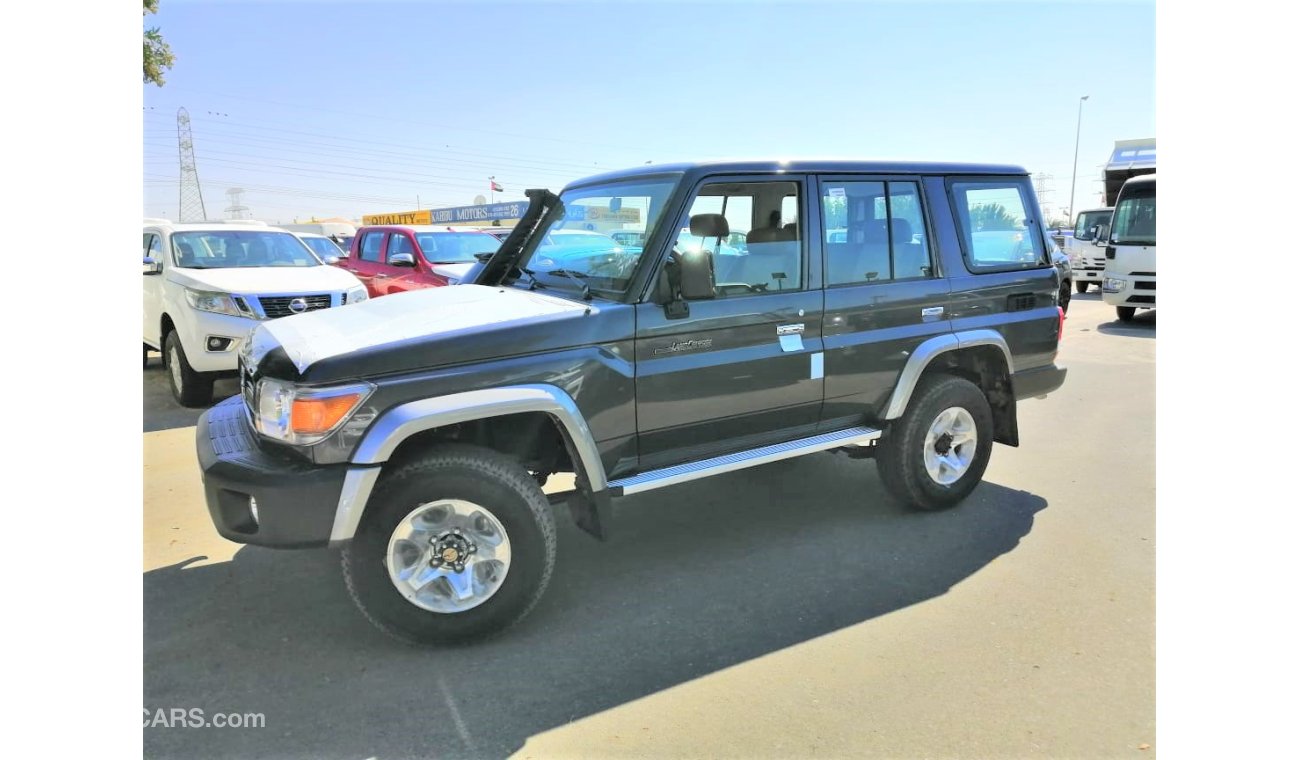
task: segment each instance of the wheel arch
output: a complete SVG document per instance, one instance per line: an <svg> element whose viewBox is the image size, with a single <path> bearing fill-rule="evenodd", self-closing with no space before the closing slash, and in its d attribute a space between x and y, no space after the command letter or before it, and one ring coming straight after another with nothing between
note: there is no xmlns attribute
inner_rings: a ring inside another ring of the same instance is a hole
<svg viewBox="0 0 1300 760"><path fill-rule="evenodd" d="M1018 426L1016 414L1016 401L1012 386L1013 365L1010 350L1003 336L995 330L981 329L936 336L922 343L909 357L886 407L884 419L891 420L901 417L921 379L928 374L940 372L966 378L977 385L984 393L993 411L995 442L1018 446Z"/></svg>
<svg viewBox="0 0 1300 760"><path fill-rule="evenodd" d="M331 535L331 543L349 540L355 533L383 465L413 456L428 445L451 438L446 432L456 429L459 440L478 443L516 456L559 439L575 473L579 492L591 510L575 510L575 514L598 522L596 507L608 501L606 473L587 422L571 397L555 385L531 384L477 390L409 402L388 410L373 423L352 454L351 463L358 466L349 471ZM510 445L502 447L489 445L493 440L508 440Z"/></svg>

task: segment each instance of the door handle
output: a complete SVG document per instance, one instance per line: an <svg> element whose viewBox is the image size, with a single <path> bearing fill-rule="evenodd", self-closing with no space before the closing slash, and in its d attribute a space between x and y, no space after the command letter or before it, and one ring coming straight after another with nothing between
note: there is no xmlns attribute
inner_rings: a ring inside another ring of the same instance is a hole
<svg viewBox="0 0 1300 760"><path fill-rule="evenodd" d="M381 273L373 275L375 279L378 279L384 278L388 278L392 275Z"/></svg>
<svg viewBox="0 0 1300 760"><path fill-rule="evenodd" d="M776 328L777 335L799 335L803 333L805 329L804 323L798 323L796 324L792 324L778 325Z"/></svg>
<svg viewBox="0 0 1300 760"><path fill-rule="evenodd" d="M943 315L944 311L944 306L938 306L936 307L926 307L921 310L921 315L923 318L930 317L938 317Z"/></svg>

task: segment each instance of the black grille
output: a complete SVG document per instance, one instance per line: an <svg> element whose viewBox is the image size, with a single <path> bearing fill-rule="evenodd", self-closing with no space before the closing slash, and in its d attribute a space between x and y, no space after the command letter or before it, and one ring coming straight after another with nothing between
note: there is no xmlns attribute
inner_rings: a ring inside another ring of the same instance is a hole
<svg viewBox="0 0 1300 760"><path fill-rule="evenodd" d="M1155 282L1151 281L1134 281L1134 288L1137 290L1156 290Z"/></svg>
<svg viewBox="0 0 1300 760"><path fill-rule="evenodd" d="M1007 306L1007 311L1012 312L1030 310L1035 307L1036 299L1034 294L1016 294L1008 297Z"/></svg>
<svg viewBox="0 0 1300 760"><path fill-rule="evenodd" d="M258 299L267 318L277 318L303 312L329 308L331 304L331 298L327 293L317 295L288 296L276 297L262 297ZM297 299L302 299L306 304L306 308L299 311L292 310L290 304Z"/></svg>
<svg viewBox="0 0 1300 760"><path fill-rule="evenodd" d="M1128 303L1139 304L1155 304L1155 296L1131 296L1127 301Z"/></svg>
<svg viewBox="0 0 1300 760"><path fill-rule="evenodd" d="M1130 272L1130 276L1148 276L1152 277L1156 276L1156 272Z"/></svg>

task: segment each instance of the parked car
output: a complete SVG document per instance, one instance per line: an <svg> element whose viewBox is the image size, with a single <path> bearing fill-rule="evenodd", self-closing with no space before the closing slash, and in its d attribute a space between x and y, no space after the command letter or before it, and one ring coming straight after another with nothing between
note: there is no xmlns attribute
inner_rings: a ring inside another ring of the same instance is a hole
<svg viewBox="0 0 1300 760"><path fill-rule="evenodd" d="M340 259L345 258L348 254L334 240L324 235L300 232L295 234L325 263L333 265L338 263Z"/></svg>
<svg viewBox="0 0 1300 760"><path fill-rule="evenodd" d="M150 350L161 350L173 397L185 407L211 404L214 379L237 370L237 355L251 329L266 320L364 301L367 293L355 276L325 264L300 238L287 231L256 223L228 223L212 222L181 224L157 220L143 226L143 336L145 365Z"/></svg>
<svg viewBox="0 0 1300 760"><path fill-rule="evenodd" d="M241 356L241 395L212 408L198 423L196 444L210 516L220 535L233 541L272 547L338 546L348 590L369 621L392 635L420 644L472 640L501 631L535 608L552 577L558 541L551 500L566 501L577 527L602 540L612 528L612 499L816 452L833 451L856 460L873 459L886 493L910 508L933 510L955 506L980 484L994 444L1040 445L1018 431L1018 403L1057 390L1067 372L1055 363L1063 323L1058 276L1038 234L1019 241L1033 256L993 255L976 241L970 220L994 199L1028 230L1040 223L1031 177L1019 166L841 161L769 161L645 166L575 181L558 195L534 189L520 226L529 231L470 267L459 287L434 288L258 326ZM608 236L570 235L584 220L583 208L637 207L656 246L629 253ZM746 232L747 255L675 250L677 229L708 239ZM845 198L846 243L827 243L803 215L824 219L824 198ZM548 498L540 484L558 472L574 473L575 490ZM777 533L754 548L786 563ZM702 210L753 208L749 222ZM700 526L666 525L664 530L726 530L701 516ZM775 229L766 222L784 206L796 218ZM560 257L565 242L583 253Z"/></svg>
<svg viewBox="0 0 1300 760"><path fill-rule="evenodd" d="M336 265L356 275L365 285L371 297L454 284L475 260L475 254L495 252L501 242L494 236L480 230L426 225L388 225L384 226L366 226L359 229L348 257L339 261Z"/></svg>

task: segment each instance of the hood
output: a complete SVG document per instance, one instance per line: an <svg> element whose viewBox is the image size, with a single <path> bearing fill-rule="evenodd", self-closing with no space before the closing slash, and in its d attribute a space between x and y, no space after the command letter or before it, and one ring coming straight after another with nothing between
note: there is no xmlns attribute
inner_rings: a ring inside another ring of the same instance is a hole
<svg viewBox="0 0 1300 760"><path fill-rule="evenodd" d="M410 361L429 361L422 351L406 350L416 343L426 349L431 341L455 347L446 357L451 361L477 358L483 344L477 337L522 325L553 326L556 321L577 319L594 312L595 306L516 288L460 285L424 289L389 295L340 308L315 311L267 322L258 327L251 342L249 359L255 367L266 353L280 347L301 376L313 365L330 358L360 352L385 354L384 366L391 366L397 356L410 355ZM557 335L563 331L547 330Z"/></svg>
<svg viewBox="0 0 1300 760"><path fill-rule="evenodd" d="M273 294L307 294L319 292L344 291L359 286L360 282L353 274L333 266L321 265L309 267L256 267L217 269L188 269L174 268L169 271L168 278L186 287L246 295Z"/></svg>

